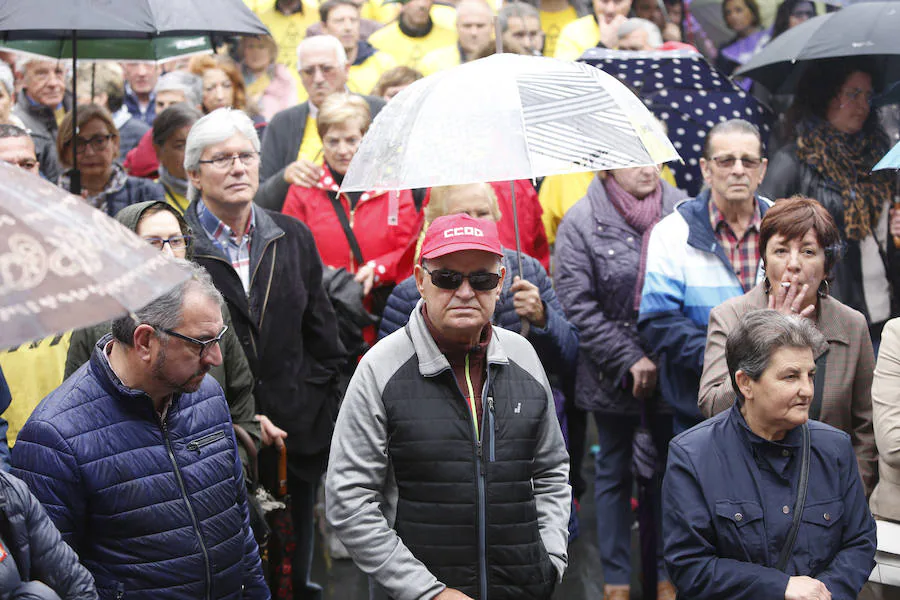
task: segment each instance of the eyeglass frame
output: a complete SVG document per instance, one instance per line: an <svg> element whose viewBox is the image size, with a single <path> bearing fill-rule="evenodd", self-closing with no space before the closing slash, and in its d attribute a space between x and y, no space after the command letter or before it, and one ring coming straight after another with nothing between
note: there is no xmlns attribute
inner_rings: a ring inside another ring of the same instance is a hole
<svg viewBox="0 0 900 600"><path fill-rule="evenodd" d="M737 161L740 161L743 167L748 170L756 170L761 166L765 159L762 157L757 158L749 157L718 156L708 159L719 167L725 169L730 169L734 167ZM755 163L748 166L747 162Z"/></svg>
<svg viewBox="0 0 900 600"><path fill-rule="evenodd" d="M478 292L490 292L497 289L500 284L501 274L488 271L477 271L468 273L464 273L451 269L442 268L431 270L422 262L422 268L430 277L432 284L439 289L450 291L455 291L459 289L464 281L469 280L469 284L473 291ZM454 288L446 288L439 285L434 281L434 273L438 271L447 271L461 275L461 279L459 285ZM495 275L498 279L494 286L485 290L478 289L473 286L470 277L473 275Z"/></svg>
<svg viewBox="0 0 900 600"><path fill-rule="evenodd" d="M69 145L73 146L73 150L76 155L84 155L89 145L96 153L106 151L111 140L119 136L113 133L103 135L96 135L88 139L83 138L76 136L69 141ZM97 144L101 144L98 149Z"/></svg>
<svg viewBox="0 0 900 600"><path fill-rule="evenodd" d="M197 358L202 359L213 344L219 344L229 328L226 324L217 336L208 340L203 341L181 334L170 329L160 327L156 325L151 325L155 330L188 342L196 345L200 347L200 352Z"/></svg>
<svg viewBox="0 0 900 600"><path fill-rule="evenodd" d="M143 237L142 239L158 250L162 250L167 243L172 250L187 248L193 236L181 234L176 236L172 236L168 238L163 238L155 236L151 237ZM184 246L175 247L171 242L180 239L184 239ZM162 242L158 247L155 242Z"/></svg>
<svg viewBox="0 0 900 600"><path fill-rule="evenodd" d="M219 170L231 170L234 166L235 160L239 160L246 169L259 164L259 152L255 151L245 151L224 156L220 156L216 158L203 160L198 160L198 164L208 164ZM248 164L245 162L245 158L241 158L243 154L246 158L252 156L255 162ZM221 166L215 164L219 161L228 159L228 163Z"/></svg>

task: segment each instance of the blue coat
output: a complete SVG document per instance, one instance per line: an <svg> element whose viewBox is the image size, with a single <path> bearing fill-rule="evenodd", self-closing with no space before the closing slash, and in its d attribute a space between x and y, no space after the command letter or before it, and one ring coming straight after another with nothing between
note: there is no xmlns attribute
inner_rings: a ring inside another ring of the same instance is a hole
<svg viewBox="0 0 900 600"><path fill-rule="evenodd" d="M537 286L545 306L546 328L538 328L532 324L527 338L536 350L543 365L548 372L563 378L569 378L573 376L578 349L578 336L576 328L567 321L547 273L537 259L522 254L524 279ZM389 297L383 313L378 335L379 340L404 326L420 298L413 275L396 286ZM516 332L521 332L521 322L513 307L513 296L510 292L513 277L518 274L516 250L504 249L503 263L507 271L500 297L496 305L492 322L505 329Z"/></svg>
<svg viewBox="0 0 900 600"><path fill-rule="evenodd" d="M99 341L90 360L41 402L21 431L13 453L14 474L25 481L44 507L66 540L94 576L100 598L112 598L123 591L126 598L142 600L173 599L269 599L257 547L250 528L241 464L224 394L213 378L207 376L196 393L175 395L162 422L147 394L123 386L102 354L109 335Z"/></svg>
<svg viewBox="0 0 900 600"><path fill-rule="evenodd" d="M834 600L854 600L873 569L876 541L875 524L867 505L852 445L848 434L817 421L809 421L811 444L808 491L797 539L785 573L774 568L792 523L802 452L802 433L799 427L789 432L781 442L769 442L751 433L736 403L732 408L696 426L671 440L663 489L663 527L666 568L682 599L782 600L789 576L805 575L820 580L830 591Z"/></svg>

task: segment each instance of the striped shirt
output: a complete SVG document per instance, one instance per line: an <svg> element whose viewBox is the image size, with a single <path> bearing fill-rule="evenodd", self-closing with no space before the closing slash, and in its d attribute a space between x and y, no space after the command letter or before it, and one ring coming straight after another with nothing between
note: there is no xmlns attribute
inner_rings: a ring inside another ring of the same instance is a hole
<svg viewBox="0 0 900 600"><path fill-rule="evenodd" d="M716 237L731 262L734 271L745 293L751 290L756 284L760 258L759 239L761 216L759 204L754 200L755 211L741 239L738 239L735 233L713 200L709 201L710 221Z"/></svg>
<svg viewBox="0 0 900 600"><path fill-rule="evenodd" d="M234 231L211 212L200 198L197 203L197 216L207 236L229 260L240 278L245 292L249 297L250 283L250 264L251 238L255 225L255 209L251 204L251 213L247 223L246 228L242 235L235 235Z"/></svg>

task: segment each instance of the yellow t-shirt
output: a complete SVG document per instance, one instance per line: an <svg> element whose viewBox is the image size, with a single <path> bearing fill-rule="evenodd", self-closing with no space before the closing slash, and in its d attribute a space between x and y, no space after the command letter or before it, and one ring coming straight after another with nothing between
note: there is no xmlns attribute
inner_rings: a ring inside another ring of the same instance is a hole
<svg viewBox="0 0 900 600"><path fill-rule="evenodd" d="M369 39L369 43L377 49L390 54L398 64L418 69L422 59L429 51L448 46L455 46L457 42L457 35L455 29L448 29L435 22L432 29L427 35L420 38L412 38L405 35L400 29L397 20L372 34Z"/></svg>
<svg viewBox="0 0 900 600"><path fill-rule="evenodd" d="M594 16L590 14L573 21L563 27L556 41L554 57L563 60L577 60L589 48L597 46L600 40L600 28Z"/></svg>
<svg viewBox="0 0 900 600"><path fill-rule="evenodd" d="M286 15L273 8L261 14L260 19L269 30L278 47L278 54L276 62L284 65L296 73L296 48L305 37L307 27L319 21L319 13L315 4L304 0L302 12Z"/></svg>
<svg viewBox="0 0 900 600"><path fill-rule="evenodd" d="M244 0L245 5L258 15L260 15L274 7L276 3L276 0Z"/></svg>
<svg viewBox="0 0 900 600"><path fill-rule="evenodd" d="M316 119L310 114L307 119L302 140L298 154L298 159L305 159L314 162L318 162L321 157L322 147L322 142L317 130Z"/></svg>
<svg viewBox="0 0 900 600"><path fill-rule="evenodd" d="M420 63L420 70L423 75L427 76L437 72L457 66L462 63L459 48L455 45L434 50L425 55Z"/></svg>
<svg viewBox="0 0 900 600"><path fill-rule="evenodd" d="M444 28L456 32L456 19L457 13L455 7L442 4L433 4L430 14L434 23Z"/></svg>
<svg viewBox="0 0 900 600"><path fill-rule="evenodd" d="M71 332L56 336L50 336L39 341L24 344L14 349L0 352L0 366L11 392L12 402L2 416L9 422L8 441L10 447L14 445L17 435L41 400L60 385L63 379Z"/></svg>
<svg viewBox="0 0 900 600"><path fill-rule="evenodd" d="M540 11L540 23L545 36L545 40L543 52L544 56L554 57L557 40L563 28L568 24L578 19L576 9L570 5L565 9L561 11Z"/></svg>
<svg viewBox="0 0 900 600"><path fill-rule="evenodd" d="M369 95L383 73L397 66L396 62L392 56L384 52L378 51L365 60L362 64L350 66L347 84L348 89L355 93Z"/></svg>
<svg viewBox="0 0 900 600"><path fill-rule="evenodd" d="M397 18L401 5L398 3L386 3L381 0L366 0L361 6L360 18L372 20L385 24L390 22Z"/></svg>

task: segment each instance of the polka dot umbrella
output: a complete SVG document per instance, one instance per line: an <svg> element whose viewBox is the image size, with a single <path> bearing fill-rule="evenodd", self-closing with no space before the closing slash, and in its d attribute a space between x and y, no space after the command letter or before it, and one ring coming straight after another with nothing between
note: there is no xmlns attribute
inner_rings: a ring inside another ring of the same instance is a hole
<svg viewBox="0 0 900 600"><path fill-rule="evenodd" d="M591 48L579 60L615 76L634 90L652 112L667 126L668 137L685 162L670 165L679 187L694 195L700 192L703 182L699 163L707 132L716 123L735 118L744 119L760 127L764 142L767 141L773 118L771 112L729 79L718 72L697 52L688 50L635 52Z"/></svg>

